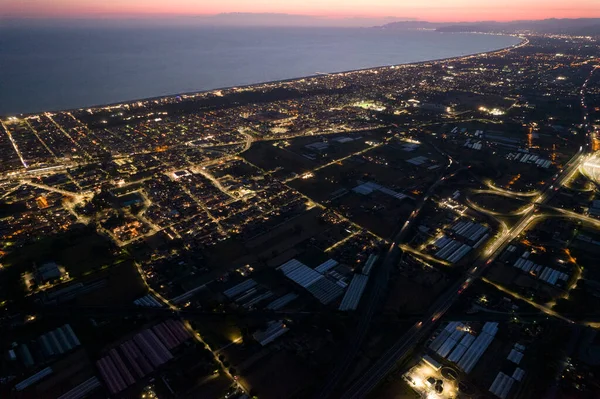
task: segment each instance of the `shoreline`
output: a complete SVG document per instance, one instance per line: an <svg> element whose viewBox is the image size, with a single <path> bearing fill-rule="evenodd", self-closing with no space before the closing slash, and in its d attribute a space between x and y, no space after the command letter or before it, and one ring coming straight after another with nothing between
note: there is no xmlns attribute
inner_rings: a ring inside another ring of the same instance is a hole
<svg viewBox="0 0 600 399"><path fill-rule="evenodd" d="M412 67L427 64L436 64L455 61L463 59L475 58L487 55L513 50L527 45L529 41L526 36L520 35L502 34L478 32L436 32L442 34L456 34L506 36L515 37L520 39L519 43L497 49L481 52L468 54L452 57L435 59L408 63L383 65L335 72L309 75L285 79L260 82L242 85L229 86L210 89L154 96L94 105L54 110L45 110L34 112L19 113L10 115L6 114L0 114L0 118L4 118L17 117L22 118L47 113L55 113L70 112L78 110L87 109L95 110L140 102L152 101L160 99L165 99L174 98L182 96L195 96L212 93L216 92L242 88L250 88L254 86L293 82L305 79L312 79L321 77L330 76L368 71L375 71L390 68Z"/></svg>

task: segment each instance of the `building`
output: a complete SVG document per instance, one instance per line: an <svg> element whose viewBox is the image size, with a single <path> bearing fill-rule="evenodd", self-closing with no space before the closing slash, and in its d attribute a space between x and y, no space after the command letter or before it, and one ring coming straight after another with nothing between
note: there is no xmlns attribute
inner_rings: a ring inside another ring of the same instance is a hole
<svg viewBox="0 0 600 399"><path fill-rule="evenodd" d="M35 279L37 284L42 285L54 281L59 280L67 275L65 268L56 264L55 262L48 262L38 267L35 273Z"/></svg>

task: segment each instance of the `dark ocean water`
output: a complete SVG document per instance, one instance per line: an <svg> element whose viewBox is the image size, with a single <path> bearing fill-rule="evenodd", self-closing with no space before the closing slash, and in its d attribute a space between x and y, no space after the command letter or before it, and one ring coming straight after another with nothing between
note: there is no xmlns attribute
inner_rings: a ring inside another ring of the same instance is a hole
<svg viewBox="0 0 600 399"><path fill-rule="evenodd" d="M136 99L306 76L321 72L335 72L376 66L416 62L488 51L516 44L519 40L513 37L484 35L439 33L430 31L398 31L375 29L335 28L138 28L0 28L0 115L82 107Z"/></svg>

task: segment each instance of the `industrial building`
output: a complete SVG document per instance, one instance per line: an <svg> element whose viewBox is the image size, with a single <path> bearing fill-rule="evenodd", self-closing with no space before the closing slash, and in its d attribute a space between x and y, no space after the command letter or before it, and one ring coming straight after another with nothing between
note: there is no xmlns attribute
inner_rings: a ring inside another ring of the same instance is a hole
<svg viewBox="0 0 600 399"><path fill-rule="evenodd" d="M39 266L35 272L35 280L38 285L42 285L54 281L59 280L67 275L65 268L61 266L54 262L49 262Z"/></svg>
<svg viewBox="0 0 600 399"><path fill-rule="evenodd" d="M485 323L480 334L476 336L471 333L465 324L458 322L450 322L445 327L430 344L429 348L443 358L447 358L449 361L453 362L466 373L470 373L490 344L493 340L498 330L498 323L490 322Z"/></svg>
<svg viewBox="0 0 600 399"><path fill-rule="evenodd" d="M374 191L378 191L398 199L401 200L409 198L407 195L400 193L373 182L368 182L364 183L361 183L357 186L352 189L353 192L363 195L368 195L374 192Z"/></svg>
<svg viewBox="0 0 600 399"><path fill-rule="evenodd" d="M117 348L110 349L107 354L98 360L96 364L101 377L111 394L117 394L133 384L138 380L143 378L173 358L171 351L192 336L179 320L168 320L149 329L145 329L138 333L130 340L123 343Z"/></svg>
<svg viewBox="0 0 600 399"><path fill-rule="evenodd" d="M289 331L289 329L281 319L276 321L270 321L266 329L257 331L253 335L254 339L262 346L264 346L272 342L277 338Z"/></svg>
<svg viewBox="0 0 600 399"><path fill-rule="evenodd" d="M481 150L483 146L482 141L472 141L471 139L467 139L464 145L464 147L476 150Z"/></svg>
<svg viewBox="0 0 600 399"><path fill-rule="evenodd" d="M92 392L101 386L100 382L96 376L94 376L78 385L66 393L56 399L82 399L88 396Z"/></svg>
<svg viewBox="0 0 600 399"><path fill-rule="evenodd" d="M515 383L522 381L526 371L519 367L516 366L511 376L502 372L499 372L488 390L501 399L506 399ZM523 357L523 352L526 346L516 343L509 354L507 358L509 360L514 364L518 365Z"/></svg>
<svg viewBox="0 0 600 399"><path fill-rule="evenodd" d="M322 274L295 259L293 259L276 268L288 278L304 288L312 294L317 299L322 303L327 305L341 296L344 292L344 288L341 284L337 284L326 277Z"/></svg>
<svg viewBox="0 0 600 399"><path fill-rule="evenodd" d="M355 274L343 298L339 307L340 311L355 310L357 308L369 278L368 276L361 274Z"/></svg>
<svg viewBox="0 0 600 399"><path fill-rule="evenodd" d="M371 272L372 268L380 256L376 254L370 254L362 269L362 274L369 276L370 272Z"/></svg>
<svg viewBox="0 0 600 399"><path fill-rule="evenodd" d="M446 233L437 238L432 244L436 249L433 256L442 259L451 263L457 263L472 250L477 248L489 238L489 227L470 220L462 219L455 223L448 229Z"/></svg>
<svg viewBox="0 0 600 399"><path fill-rule="evenodd" d="M9 350L9 358L13 360L18 360L27 368L32 368L39 362L46 362L55 358L63 355L81 345L70 324L66 324L43 334L36 338L34 343L22 343L13 350ZM36 355L34 359L30 346L34 348L39 348L39 351L33 350Z"/></svg>
<svg viewBox="0 0 600 399"><path fill-rule="evenodd" d="M22 391L28 387L40 381L53 373L53 369L50 367L46 367L40 371L15 385L15 390Z"/></svg>
<svg viewBox="0 0 600 399"><path fill-rule="evenodd" d="M537 155L520 152L516 153L510 153L506 155L506 159L513 161L517 161L523 163L532 164L538 167L542 168L547 169L551 166L552 162L548 160L541 158Z"/></svg>
<svg viewBox="0 0 600 399"><path fill-rule="evenodd" d="M274 300L268 304L265 308L265 309L269 310L273 310L273 311L281 309L291 302L297 298L298 298L298 295L294 293L288 293Z"/></svg>
<svg viewBox="0 0 600 399"><path fill-rule="evenodd" d="M315 268L315 272L316 271L323 274L339 265L340 264L336 260L330 259L321 264Z"/></svg>
<svg viewBox="0 0 600 399"><path fill-rule="evenodd" d="M528 259L531 252L525 251L520 258L516 260L513 266L525 272L538 277L541 280L551 285L557 285L560 281L564 285L570 276L568 274L543 265L539 265Z"/></svg>
<svg viewBox="0 0 600 399"><path fill-rule="evenodd" d="M506 399L515 381L513 378L501 372L499 372L496 377L489 389L489 391L498 397L502 399Z"/></svg>
<svg viewBox="0 0 600 399"><path fill-rule="evenodd" d="M134 301L134 304L138 306L151 307L161 307L164 305L156 299L152 294L148 294Z"/></svg>

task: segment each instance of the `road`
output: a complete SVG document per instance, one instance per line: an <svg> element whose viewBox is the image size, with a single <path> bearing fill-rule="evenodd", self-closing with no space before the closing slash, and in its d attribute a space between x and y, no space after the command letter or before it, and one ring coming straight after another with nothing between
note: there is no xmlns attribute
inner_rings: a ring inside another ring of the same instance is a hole
<svg viewBox="0 0 600 399"><path fill-rule="evenodd" d="M485 253L463 277L440 297L429 310L424 318L416 323L358 379L352 384L342 397L345 399L364 398L393 368L433 327L472 282L481 277L485 270L513 239L523 232L528 225L536 218L536 207L532 207L511 229L501 234ZM542 190L532 203L542 205L551 199L562 185L572 177L587 158L586 154L593 146L589 143L579 149L577 153L546 187ZM582 87L581 93L584 125L586 129L586 138L591 142L590 126L587 122L587 108L585 104L585 89L596 68L592 71ZM388 259L390 253L395 252L391 247L388 253ZM397 245L395 237L393 245ZM380 290L385 290L385 284Z"/></svg>
<svg viewBox="0 0 600 399"><path fill-rule="evenodd" d="M404 357L425 335L447 311L473 281L481 276L485 270L513 239L519 235L537 216L533 207L528 213L524 214L518 223L512 228L503 234L490 246L486 252L465 275L440 297L427 313L426 317L416 323L360 378L355 382L343 396L345 398L363 398L384 378L400 359ZM560 185L576 171L585 158L581 149L556 178L554 184L547 186L534 201L541 204L548 201L555 193L554 187Z"/></svg>
<svg viewBox="0 0 600 399"><path fill-rule="evenodd" d="M320 391L317 398L330 398L342 380L356 356L369 329L371 320L383 294L386 290L389 273L393 267L397 264L402 251L399 246L411 228L413 223L417 218L421 210L439 185L448 179L466 168L460 168L448 175L449 170L457 163L451 159L445 172L433 183L425 194L419 201L417 205L398 233L393 238L383 257L381 264L374 271L369 288L363 297L360 309L361 311L359 323L351 342L346 349L345 354L337 363L332 372L327 379L327 383Z"/></svg>

